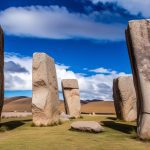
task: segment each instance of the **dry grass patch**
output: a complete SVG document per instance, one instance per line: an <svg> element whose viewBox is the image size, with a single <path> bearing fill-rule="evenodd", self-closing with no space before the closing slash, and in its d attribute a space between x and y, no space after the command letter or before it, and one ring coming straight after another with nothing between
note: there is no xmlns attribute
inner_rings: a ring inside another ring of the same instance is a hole
<svg viewBox="0 0 150 150"><path fill-rule="evenodd" d="M143 142L136 139L136 127L134 122L130 123L121 122L115 119L115 116L110 115L106 116L103 115L99 116L84 116L83 119L77 119L80 120L91 120L101 122L105 129L105 132L94 134L81 132L77 132L69 130L70 129L70 125L74 120L69 122L65 122L64 124L52 127L43 127L45 128L37 127L31 127L32 122L30 117L27 118L3 119L1 125L0 129L6 127L7 131L3 132L0 132L0 150L42 150L76 150L80 149L85 150L114 150L150 150L150 142Z"/></svg>

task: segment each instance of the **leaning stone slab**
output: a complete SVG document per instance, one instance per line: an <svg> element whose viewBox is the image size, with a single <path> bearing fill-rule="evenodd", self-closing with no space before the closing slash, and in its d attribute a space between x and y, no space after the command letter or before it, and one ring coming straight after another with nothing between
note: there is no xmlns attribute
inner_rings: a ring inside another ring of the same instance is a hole
<svg viewBox="0 0 150 150"><path fill-rule="evenodd" d="M133 79L131 76L122 76L115 79L114 78L113 85L113 94L114 102L117 118L126 121L135 121L137 118L137 101Z"/></svg>
<svg viewBox="0 0 150 150"><path fill-rule="evenodd" d="M95 132L96 133L104 131L104 128L98 123L94 121L75 121L77 122L73 122L71 125L71 129L82 131L89 132Z"/></svg>
<svg viewBox="0 0 150 150"><path fill-rule="evenodd" d="M58 108L59 102L58 91L58 87L56 73L55 64L53 59L44 53L34 53L33 58L33 67L32 78L33 86L32 93L33 91L32 100L32 106L33 120L33 124L37 126L45 126L52 125L58 123L59 119L59 113Z"/></svg>
<svg viewBox="0 0 150 150"><path fill-rule="evenodd" d="M80 96L78 83L76 79L65 79L63 80L62 81L62 88L64 97L65 109L67 114L72 116L73 117L78 118L76 117L80 117L80 111L81 107L80 100Z"/></svg>
<svg viewBox="0 0 150 150"><path fill-rule="evenodd" d="M4 100L4 36L2 28L0 26L0 118L1 116L2 111Z"/></svg>
<svg viewBox="0 0 150 150"><path fill-rule="evenodd" d="M134 78L134 82L136 89L137 96L138 102L137 108L138 110L137 129L137 131L139 138L144 139L150 139L150 20L148 19L146 20L129 21L128 27L126 31L126 34L127 42L129 53L132 69Z"/></svg>

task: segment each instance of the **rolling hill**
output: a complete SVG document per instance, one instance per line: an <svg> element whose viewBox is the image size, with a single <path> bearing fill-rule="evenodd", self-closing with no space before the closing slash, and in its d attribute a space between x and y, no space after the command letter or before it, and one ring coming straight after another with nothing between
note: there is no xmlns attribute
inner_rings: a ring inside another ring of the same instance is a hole
<svg viewBox="0 0 150 150"><path fill-rule="evenodd" d="M115 112L114 105L113 101L109 101L95 100L87 100L85 101L81 100L81 112L84 113L92 113L94 112L98 114L114 114ZM6 98L4 102L3 112L15 112L13 111L20 112L31 112L31 106L32 98L20 96L21 97L18 97ZM65 111L64 107L64 103L61 99L59 105L60 112L61 111Z"/></svg>

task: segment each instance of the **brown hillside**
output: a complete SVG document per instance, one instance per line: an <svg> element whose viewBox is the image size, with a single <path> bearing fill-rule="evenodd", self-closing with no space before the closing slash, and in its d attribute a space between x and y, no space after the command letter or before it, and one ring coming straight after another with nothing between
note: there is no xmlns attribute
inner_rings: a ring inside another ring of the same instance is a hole
<svg viewBox="0 0 150 150"><path fill-rule="evenodd" d="M31 112L31 98L27 98L15 99L11 100L13 99L11 97L10 102L4 103L3 112L11 112L15 111L20 112L25 112L23 111ZM9 101L9 99L6 100Z"/></svg>
<svg viewBox="0 0 150 150"><path fill-rule="evenodd" d="M107 113L105 114L109 113L107 114L114 113L115 113L114 104L114 102L112 101L95 101L97 102L93 101L95 102L90 102L86 104L83 104L81 108L81 112L84 113L93 113L91 112L100 113L105 113L103 114Z"/></svg>
<svg viewBox="0 0 150 150"><path fill-rule="evenodd" d="M84 113L94 113L92 112L99 113L110 114L115 113L114 106L114 105L113 101L87 101L85 102L84 100L84 104L81 100L82 105L81 108L81 112ZM15 112L13 111L22 112L31 112L31 104L32 98L22 97L12 97L14 98L6 99L5 101L3 109L3 112ZM60 111L65 111L64 106L64 102L60 100L60 104L59 107Z"/></svg>
<svg viewBox="0 0 150 150"><path fill-rule="evenodd" d="M15 96L17 97L5 98L4 103L5 104L19 99L26 98L28 97L22 96Z"/></svg>

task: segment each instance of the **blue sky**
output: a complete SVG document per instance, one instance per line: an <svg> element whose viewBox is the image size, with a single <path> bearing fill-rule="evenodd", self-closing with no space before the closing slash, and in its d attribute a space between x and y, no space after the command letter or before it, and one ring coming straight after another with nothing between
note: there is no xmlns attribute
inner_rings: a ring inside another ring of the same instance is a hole
<svg viewBox="0 0 150 150"><path fill-rule="evenodd" d="M13 2L6 0L0 4L0 23L4 31L5 35L5 96L18 95L18 91L19 89L22 96L22 91L26 90L25 95L31 96L32 66L32 54L35 52L44 52L46 53L55 59L60 93L61 93L60 80L66 78L78 78L81 92L81 99L91 99L95 98L100 99L112 99L112 79L121 75L130 75L131 71L129 59L126 45L124 32L129 20L140 19L149 17L149 11L150 1L146 0L142 3L141 0L126 0L122 1L118 0L45 0L13 0Z"/></svg>

